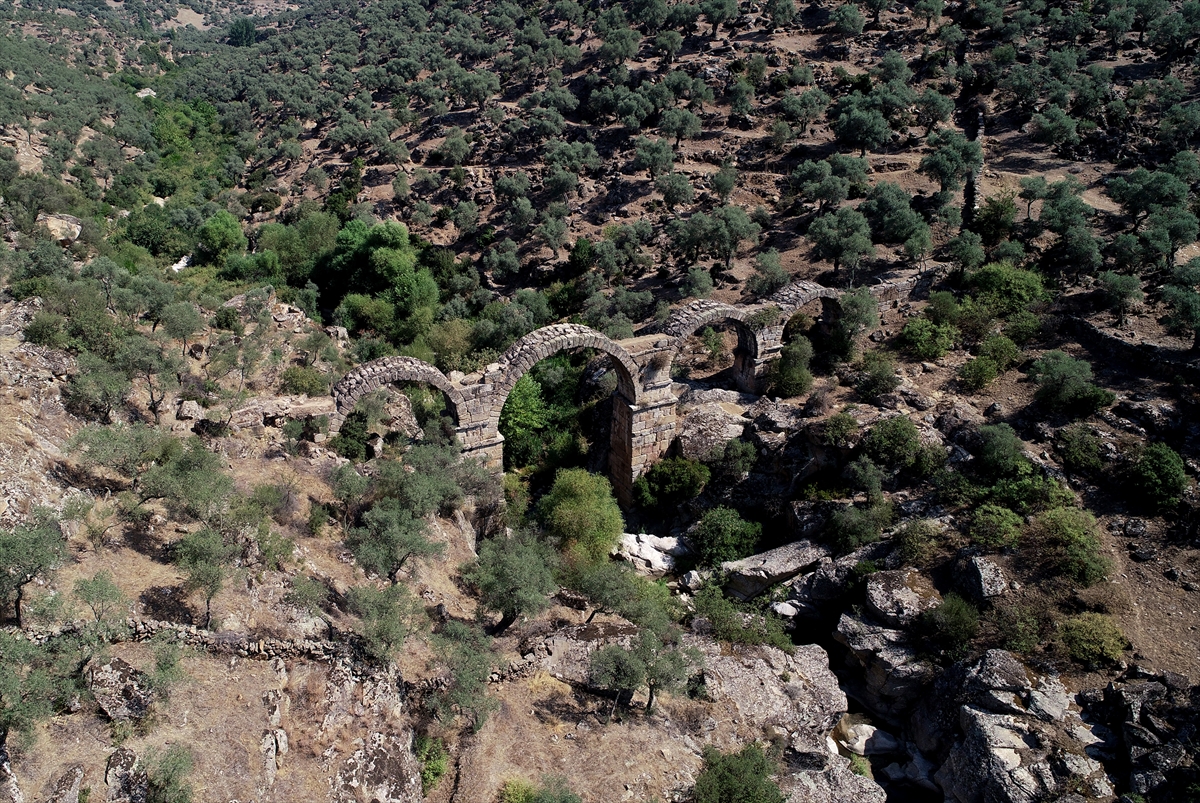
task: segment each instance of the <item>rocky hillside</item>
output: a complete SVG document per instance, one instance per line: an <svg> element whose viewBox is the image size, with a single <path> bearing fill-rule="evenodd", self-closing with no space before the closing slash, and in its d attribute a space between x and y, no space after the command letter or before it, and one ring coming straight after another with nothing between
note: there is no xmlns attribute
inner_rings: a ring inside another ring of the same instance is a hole
<svg viewBox="0 0 1200 803"><path fill-rule="evenodd" d="M1196 426L1200 300L1197 3L1156 0L795 3L790 0L515 3L313 0L289 3L21 1L0 12L0 794L0 801L652 801L1196 802L1200 603ZM337 384L400 364L417 368L366 393Z"/></svg>

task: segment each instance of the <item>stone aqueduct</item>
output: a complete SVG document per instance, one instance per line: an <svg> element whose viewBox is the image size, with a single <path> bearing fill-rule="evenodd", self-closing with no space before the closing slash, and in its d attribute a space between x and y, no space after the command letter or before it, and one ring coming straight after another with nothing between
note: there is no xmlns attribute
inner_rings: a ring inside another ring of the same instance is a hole
<svg viewBox="0 0 1200 803"><path fill-rule="evenodd" d="M614 396L610 449L610 475L618 498L627 503L631 498L633 481L668 449L676 435L676 398L672 391L671 368L686 339L704 325L732 323L738 335L734 369L740 391L758 393L767 364L781 352L784 325L800 308L816 300L837 298L839 292L810 282L796 282L784 288L761 304L735 306L707 300L696 301L675 311L656 333L617 341L581 324L556 324L538 329L517 340L497 361L477 373L452 379L428 363L409 357L388 357L362 364L350 372L332 389L337 411L330 424L334 434L363 395L395 382L422 382L442 390L457 424L457 433L465 456L481 458L489 467L501 468L504 438L499 431L500 414L509 393L520 378L538 362L561 351L590 347L608 354L619 380ZM873 294L882 297L890 285Z"/></svg>

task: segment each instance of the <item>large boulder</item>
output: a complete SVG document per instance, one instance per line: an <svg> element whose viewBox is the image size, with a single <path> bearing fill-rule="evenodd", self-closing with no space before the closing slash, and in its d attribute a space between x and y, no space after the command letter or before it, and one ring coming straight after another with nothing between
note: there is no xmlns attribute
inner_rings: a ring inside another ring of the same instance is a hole
<svg viewBox="0 0 1200 803"><path fill-rule="evenodd" d="M105 783L107 787L107 803L132 803L146 801L148 792L148 778L145 770L141 768L138 757L132 750L122 747L114 751L109 757L106 764Z"/></svg>
<svg viewBox="0 0 1200 803"><path fill-rule="evenodd" d="M934 679L936 671L932 665L919 657L918 651L904 631L891 628L848 613L842 613L834 637L848 648L850 655L847 660L860 672L861 680L856 682L856 693L872 710L890 721L898 721L920 698L925 689Z"/></svg>
<svg viewBox="0 0 1200 803"><path fill-rule="evenodd" d="M968 555L959 560L955 577L955 584L962 593L977 604L985 603L1005 594L1009 590L1008 582L1001 567L994 560L978 555Z"/></svg>
<svg viewBox="0 0 1200 803"><path fill-rule="evenodd" d="M716 702L728 701L735 706L739 720L752 726L756 733L771 728L791 734L783 759L784 769L777 778L790 803L883 803L886 797L883 789L871 780L852 773L848 760L829 748L828 733L847 710L847 700L828 664L828 654L816 645L799 645L791 655L773 648L761 647L727 652L709 640L689 638L689 642L703 653L705 662L704 675L707 693Z"/></svg>
<svg viewBox="0 0 1200 803"><path fill-rule="evenodd" d="M689 554L692 550L687 538L675 537L663 537L646 534L624 533L612 555L628 562L639 572L653 576L660 576L674 571L677 558Z"/></svg>
<svg viewBox="0 0 1200 803"><path fill-rule="evenodd" d="M74 764L61 774L52 787L48 803L79 803L80 799L84 772L83 766L79 764Z"/></svg>
<svg viewBox="0 0 1200 803"><path fill-rule="evenodd" d="M412 737L411 730L397 733L370 732L364 739L355 740L354 750L343 762L333 779L333 800L337 803L423 803L421 776L421 765L411 751Z"/></svg>
<svg viewBox="0 0 1200 803"><path fill-rule="evenodd" d="M830 555L829 547L802 540L775 549L736 561L723 562L720 567L727 575L726 591L732 596L742 600L749 600L773 585L790 580Z"/></svg>
<svg viewBox="0 0 1200 803"><path fill-rule="evenodd" d="M970 453L976 451L980 443L979 427L986 423L984 417L974 408L964 403L955 403L939 414L935 420L935 427L948 441L961 447Z"/></svg>
<svg viewBox="0 0 1200 803"><path fill-rule="evenodd" d="M929 578L916 569L911 568L899 570L876 572L867 577L866 598L867 609L884 623L896 627L904 627L916 621L923 612L937 607L943 600Z"/></svg>
<svg viewBox="0 0 1200 803"><path fill-rule="evenodd" d="M109 719L115 721L140 720L147 714L154 700L154 694L147 676L120 658L112 658L104 663L93 663L87 670L88 687L97 703Z"/></svg>
<svg viewBox="0 0 1200 803"><path fill-rule="evenodd" d="M1071 704L1071 699L1059 679L1030 671L1015 655L1003 650L991 650L971 664L959 664L946 671L913 714L909 729L918 748L930 755L943 757L943 764L934 777L949 801L956 803L1030 803L1076 790L1091 799L1109 799L1114 793L1101 765L1089 755L1089 746L1096 741Z"/></svg>
<svg viewBox="0 0 1200 803"><path fill-rule="evenodd" d="M76 217L64 214L49 214L41 213L36 217L36 222L44 225L58 244L63 247L69 246L77 240L82 231L82 221Z"/></svg>

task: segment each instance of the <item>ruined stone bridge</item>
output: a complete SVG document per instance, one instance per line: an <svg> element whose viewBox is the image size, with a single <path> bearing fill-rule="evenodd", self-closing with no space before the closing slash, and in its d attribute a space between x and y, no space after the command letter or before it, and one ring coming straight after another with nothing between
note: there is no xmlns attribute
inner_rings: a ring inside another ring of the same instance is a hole
<svg viewBox="0 0 1200 803"><path fill-rule="evenodd" d="M631 501L633 481L665 452L676 436L676 399L672 391L671 369L687 338L706 325L730 323L738 335L734 367L738 388L747 393L759 393L767 366L781 352L784 325L800 308L819 299L835 299L839 292L811 282L794 282L758 305L731 305L708 300L697 300L675 311L656 333L616 341L589 327L576 324L554 324L534 331L515 341L501 357L478 373L452 379L432 365L411 357L386 357L353 368L332 390L337 408L330 430L335 433L363 395L396 382L420 382L442 390L455 421L464 456L475 456L496 469L502 467L503 437L498 430L501 411L516 382L539 361L561 352L588 347L606 353L619 380L614 396L610 449L610 473L617 497L625 503ZM898 285L882 285L872 293L879 298L897 297Z"/></svg>

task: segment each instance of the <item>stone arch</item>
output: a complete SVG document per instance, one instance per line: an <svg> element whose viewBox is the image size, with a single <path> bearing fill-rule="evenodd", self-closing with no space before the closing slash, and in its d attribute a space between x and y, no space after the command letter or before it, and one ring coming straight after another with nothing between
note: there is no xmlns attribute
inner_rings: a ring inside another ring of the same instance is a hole
<svg viewBox="0 0 1200 803"><path fill-rule="evenodd" d="M783 311L785 319L789 318L799 309L817 298L828 299L837 299L840 295L839 291L808 281L797 281L782 288L767 299L765 304L779 307Z"/></svg>
<svg viewBox="0 0 1200 803"><path fill-rule="evenodd" d="M488 372L485 381L491 384L490 416L494 424L498 424L500 412L510 392L520 378L539 362L561 351L578 348L593 348L607 353L618 375L618 392L631 403L638 403L642 397L638 365L626 349L602 333L589 327L576 324L555 324L535 330L513 343L497 361L498 367Z"/></svg>
<svg viewBox="0 0 1200 803"><path fill-rule="evenodd" d="M671 314L663 328L663 332L675 341L674 349L670 352L670 358L657 371L658 376L669 377L675 359L683 348L684 341L701 328L709 324L731 322L734 326L739 340L735 353L735 372L739 388L747 392L754 392L760 359L770 351L770 343L764 341L759 331L747 322L763 307L740 307L708 300L697 300Z"/></svg>
<svg viewBox="0 0 1200 803"><path fill-rule="evenodd" d="M395 382L408 381L424 383L437 388L445 394L451 412L457 422L461 420L464 403L462 392L442 372L432 365L412 357L396 356L377 359L358 366L346 374L332 389L337 409L335 419L331 424L331 434L336 433L346 416L350 414L361 397L374 390Z"/></svg>

